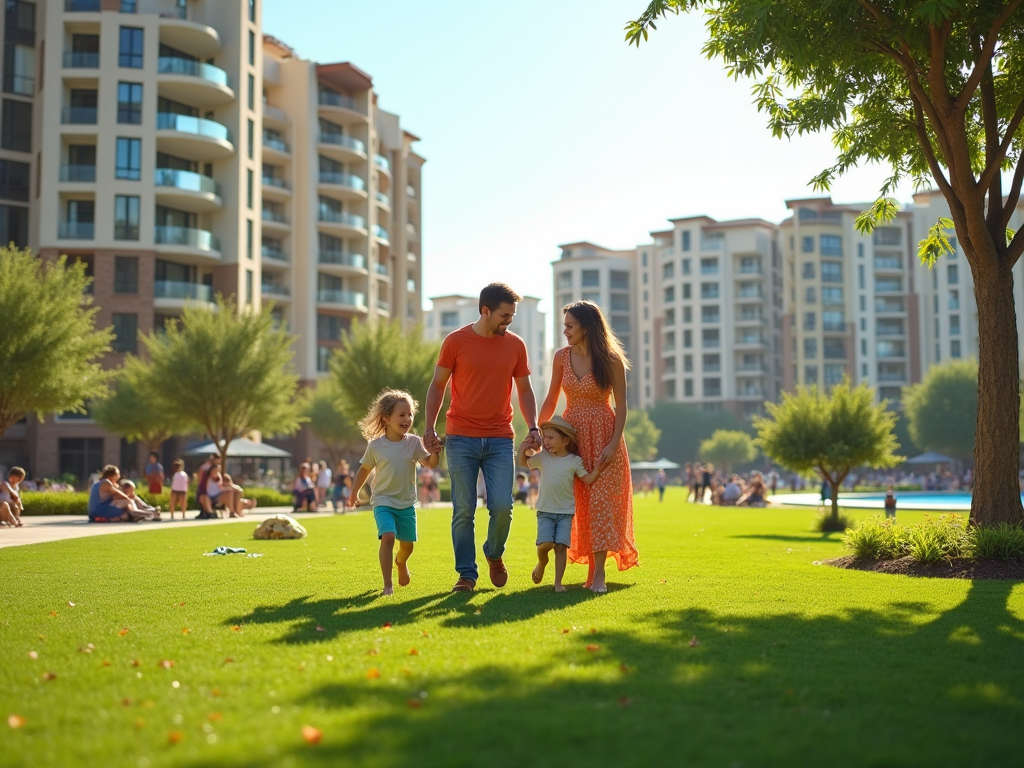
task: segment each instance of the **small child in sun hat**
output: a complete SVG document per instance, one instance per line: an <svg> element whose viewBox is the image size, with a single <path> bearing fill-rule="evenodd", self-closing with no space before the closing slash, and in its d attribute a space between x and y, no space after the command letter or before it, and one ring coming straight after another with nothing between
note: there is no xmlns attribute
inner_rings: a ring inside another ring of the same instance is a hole
<svg viewBox="0 0 1024 768"><path fill-rule="evenodd" d="M554 591L565 592L562 582L571 538L572 519L575 512L574 480L577 476L588 486L597 480L603 465L597 465L592 472L588 473L578 452L576 429L566 420L558 415L541 424L544 449L539 452L527 447L525 441L519 448L518 462L541 472L539 492L536 504L538 527L537 545L538 563L532 574L533 582L540 585L552 549L555 553Z"/></svg>

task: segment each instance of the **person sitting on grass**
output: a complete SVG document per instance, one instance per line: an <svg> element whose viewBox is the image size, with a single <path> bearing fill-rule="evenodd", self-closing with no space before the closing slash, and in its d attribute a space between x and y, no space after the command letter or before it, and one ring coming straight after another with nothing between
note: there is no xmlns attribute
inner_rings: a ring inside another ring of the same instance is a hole
<svg viewBox="0 0 1024 768"><path fill-rule="evenodd" d="M26 475L25 470L20 467L16 466L10 470L7 481L0 482L0 520L3 524L18 527L22 527L21 515L23 511L23 504L20 496L19 487Z"/></svg>
<svg viewBox="0 0 1024 768"><path fill-rule="evenodd" d="M107 465L103 469L97 482L93 484L90 490L88 506L88 516L90 522L104 523L123 522L138 522L148 517L137 510L134 501L119 487L120 473L119 468L113 465Z"/></svg>
<svg viewBox="0 0 1024 768"><path fill-rule="evenodd" d="M146 516L139 519L159 521L161 517L160 509L150 504L140 497L136 496L136 486L134 482L128 479L123 479L119 484L120 489L132 500L138 513Z"/></svg>
<svg viewBox="0 0 1024 768"><path fill-rule="evenodd" d="M313 481L310 475L310 463L303 462L299 467L298 473L293 484L293 512L312 512L317 511L317 505L316 493Z"/></svg>
<svg viewBox="0 0 1024 768"><path fill-rule="evenodd" d="M767 506L767 487L760 473L755 473L742 494L736 501L736 506L745 506L761 508Z"/></svg>
<svg viewBox="0 0 1024 768"><path fill-rule="evenodd" d="M723 506L734 506L743 495L743 488L737 475L731 475L721 490L719 498L719 503Z"/></svg>
<svg viewBox="0 0 1024 768"><path fill-rule="evenodd" d="M588 473L578 452L576 431L566 419L557 415L540 425L544 450L534 450L525 440L519 447L518 462L540 471L541 476L537 506L537 548L538 562L532 573L534 584L541 584L552 548L555 553L554 592L565 592L562 581L567 561L567 554L571 541L571 529L576 507L574 478L579 477L588 487L597 480L603 465L598 463L592 472Z"/></svg>
<svg viewBox="0 0 1024 768"><path fill-rule="evenodd" d="M380 542L379 558L383 579L383 595L393 595L392 571L397 567L400 587L409 585L411 577L407 564L417 538L415 508L417 504L416 462L433 469L438 465L441 448L437 443L433 452L427 450L419 437L410 433L417 404L409 393L401 390L385 389L377 396L359 426L368 443L348 501L349 505L354 506L360 490L374 468L377 472L372 487L371 502ZM397 556L393 554L396 538L399 543Z"/></svg>

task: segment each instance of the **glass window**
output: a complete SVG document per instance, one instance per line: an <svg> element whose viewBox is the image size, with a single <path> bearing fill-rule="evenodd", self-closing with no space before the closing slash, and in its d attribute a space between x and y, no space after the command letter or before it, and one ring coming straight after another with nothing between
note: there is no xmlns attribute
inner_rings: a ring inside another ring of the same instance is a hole
<svg viewBox="0 0 1024 768"><path fill-rule="evenodd" d="M137 13L138 0L121 0L120 7L120 13L128 13L132 14Z"/></svg>
<svg viewBox="0 0 1024 768"><path fill-rule="evenodd" d="M141 83L118 82L118 105L117 122L121 124L142 124L142 111L143 87Z"/></svg>
<svg viewBox="0 0 1024 768"><path fill-rule="evenodd" d="M670 279L674 277L674 262L670 261L663 264L662 268L663 274L663 279Z"/></svg>
<svg viewBox="0 0 1024 768"><path fill-rule="evenodd" d="M683 392L684 396L688 397L692 397L694 393L693 379L683 379ZM674 386L674 382L669 382L672 383Z"/></svg>
<svg viewBox="0 0 1024 768"><path fill-rule="evenodd" d="M858 285L859 289L864 290L865 288L865 269L863 264L858 264ZM841 282L841 279L838 281Z"/></svg>
<svg viewBox="0 0 1024 768"><path fill-rule="evenodd" d="M845 366L842 364L829 363L824 365L824 382L825 386L834 386L841 383L845 374Z"/></svg>
<svg viewBox="0 0 1024 768"><path fill-rule="evenodd" d="M846 355L845 352L845 344L844 339L838 338L827 338L823 340L823 355L825 359L844 359Z"/></svg>
<svg viewBox="0 0 1024 768"><path fill-rule="evenodd" d="M804 316L803 329L806 331L814 331L816 328L816 312L805 312Z"/></svg>
<svg viewBox="0 0 1024 768"><path fill-rule="evenodd" d="M27 202L29 198L29 188L30 164L11 160L0 159L0 198Z"/></svg>
<svg viewBox="0 0 1024 768"><path fill-rule="evenodd" d="M28 219L28 206L0 205L0 243L7 243L14 242L17 247L26 247L28 243L27 237Z"/></svg>
<svg viewBox="0 0 1024 768"><path fill-rule="evenodd" d="M253 272L250 268L245 271L245 298L246 304L251 305L253 302Z"/></svg>
<svg viewBox="0 0 1024 768"><path fill-rule="evenodd" d="M613 289L628 290L630 286L629 273L624 271L614 271L610 271L610 287Z"/></svg>
<svg viewBox="0 0 1024 768"><path fill-rule="evenodd" d="M663 294L663 299L666 304L674 302L675 298L675 286L669 286L664 289Z"/></svg>
<svg viewBox="0 0 1024 768"><path fill-rule="evenodd" d="M843 302L843 289L839 287L823 287L821 292L822 296L822 303L832 305L841 305Z"/></svg>
<svg viewBox="0 0 1024 768"><path fill-rule="evenodd" d="M693 356L688 354L683 356L683 368L684 372L692 372L693 368Z"/></svg>
<svg viewBox="0 0 1024 768"><path fill-rule="evenodd" d="M600 286L600 274L598 270L582 270L581 275L581 287L596 287Z"/></svg>
<svg viewBox="0 0 1024 768"><path fill-rule="evenodd" d="M715 328L716 329L702 329L702 348L716 348L720 346L720 338L719 329Z"/></svg>
<svg viewBox="0 0 1024 768"><path fill-rule="evenodd" d="M691 274L691 258L685 258L681 260L681 272L683 275L687 275Z"/></svg>
<svg viewBox="0 0 1024 768"><path fill-rule="evenodd" d="M948 264L947 267L947 283L952 285L958 283L958 265L954 264Z"/></svg>
<svg viewBox="0 0 1024 768"><path fill-rule="evenodd" d="M141 139L118 137L116 143L116 164L115 175L116 179L135 180L141 180Z"/></svg>
<svg viewBox="0 0 1024 768"><path fill-rule="evenodd" d="M719 284L716 282L712 283L701 283L701 299L715 299L719 298Z"/></svg>
<svg viewBox="0 0 1024 768"><path fill-rule="evenodd" d="M255 109L255 80L254 75L250 73L248 76L248 107L251 111Z"/></svg>
<svg viewBox="0 0 1024 768"><path fill-rule="evenodd" d="M813 338L804 338L804 357L808 359L813 359L817 357L817 339Z"/></svg>
<svg viewBox="0 0 1024 768"><path fill-rule="evenodd" d="M691 298L691 284L686 283L682 285L682 296L683 300Z"/></svg>
<svg viewBox="0 0 1024 768"><path fill-rule="evenodd" d="M692 337L692 331L688 329L683 331L683 348L692 348L693 344ZM674 347L674 335L672 335L673 341L673 349ZM666 344L667 344L669 336L666 336Z"/></svg>
<svg viewBox="0 0 1024 768"><path fill-rule="evenodd" d="M818 383L818 369L816 365L807 365L804 369L804 383L807 385L813 385Z"/></svg>
<svg viewBox="0 0 1024 768"><path fill-rule="evenodd" d="M702 258L700 261L700 271L702 275L717 275L719 270L718 258Z"/></svg>
<svg viewBox="0 0 1024 768"><path fill-rule="evenodd" d="M814 238L811 236L804 236L802 239L802 251L805 253L814 253Z"/></svg>
<svg viewBox="0 0 1024 768"><path fill-rule="evenodd" d="M32 103L24 102L4 98L2 108L2 132L0 132L0 148L23 152L32 152Z"/></svg>
<svg viewBox="0 0 1024 768"><path fill-rule="evenodd" d="M121 353L137 353L137 314L123 313L113 313L111 319L114 334L114 338L111 344L113 351Z"/></svg>
<svg viewBox="0 0 1024 768"><path fill-rule="evenodd" d="M249 21L255 23L256 19L256 7L257 3L256 0L248 0L248 15Z"/></svg>
<svg viewBox="0 0 1024 768"><path fill-rule="evenodd" d="M720 309L718 305L710 305L701 307L701 320L705 323L717 323L721 321L720 313Z"/></svg>
<svg viewBox="0 0 1024 768"><path fill-rule="evenodd" d="M692 322L692 308L689 306L685 306L683 309L683 322L688 323Z"/></svg>
<svg viewBox="0 0 1024 768"><path fill-rule="evenodd" d="M256 46L255 37L255 32L251 30L248 33L248 61L249 65L254 66L255 64L255 50Z"/></svg>
<svg viewBox="0 0 1024 768"><path fill-rule="evenodd" d="M842 264L837 262L821 262L821 276L822 282L837 283L842 283ZM863 270L863 265L860 265L860 269Z"/></svg>
<svg viewBox="0 0 1024 768"><path fill-rule="evenodd" d="M144 31L142 28L126 27L121 26L120 30L119 51L119 66L127 68L143 68L143 35Z"/></svg>
<svg viewBox="0 0 1024 768"><path fill-rule="evenodd" d="M843 312L839 311L823 311L823 330L828 331L834 331L841 332L845 331L845 324Z"/></svg>
<svg viewBox="0 0 1024 768"><path fill-rule="evenodd" d="M822 234L820 237L820 254L826 256L842 256L842 238L837 235L830 235Z"/></svg>
<svg viewBox="0 0 1024 768"><path fill-rule="evenodd" d="M114 263L114 293L119 294L138 294L138 256L115 256Z"/></svg>
<svg viewBox="0 0 1024 768"><path fill-rule="evenodd" d="M960 335L960 315L950 315L949 320L949 329L950 335Z"/></svg>
<svg viewBox="0 0 1024 768"><path fill-rule="evenodd" d="M719 372L721 369L721 356L718 354L704 354L702 357L702 365L704 372Z"/></svg>
<svg viewBox="0 0 1024 768"><path fill-rule="evenodd" d="M681 234L681 251L691 251L691 231L683 231Z"/></svg>
<svg viewBox="0 0 1024 768"><path fill-rule="evenodd" d="M721 396L721 379L716 377L717 378L703 378L703 397L716 397Z"/></svg>
<svg viewBox="0 0 1024 768"><path fill-rule="evenodd" d="M950 354L951 358L956 359L961 358L961 344L960 340L951 340L950 345Z"/></svg>
<svg viewBox="0 0 1024 768"><path fill-rule="evenodd" d="M254 173L252 169L247 169L247 192L246 196L247 200L247 206L249 210L253 210L254 190Z"/></svg>
<svg viewBox="0 0 1024 768"><path fill-rule="evenodd" d="M140 196L127 196L117 195L115 199L115 218L114 239L119 240L139 240L140 202Z"/></svg>
<svg viewBox="0 0 1024 768"><path fill-rule="evenodd" d="M802 277L806 279L813 279L815 276L815 266L814 262L807 261L803 263L802 268Z"/></svg>
<svg viewBox="0 0 1024 768"><path fill-rule="evenodd" d="M816 290L814 286L808 286L805 290L805 303L810 304L816 303Z"/></svg>
<svg viewBox="0 0 1024 768"><path fill-rule="evenodd" d="M254 121L248 118L247 128L248 159L254 159Z"/></svg>
<svg viewBox="0 0 1024 768"><path fill-rule="evenodd" d="M58 442L59 458L59 472L63 475L68 474L74 476L78 482L85 481L91 473L105 464L104 455L104 440L100 438L60 438Z"/></svg>
<svg viewBox="0 0 1024 768"><path fill-rule="evenodd" d="M567 271L565 272L560 272L555 275L556 288L560 290L571 289L573 285L573 276L571 271Z"/></svg>
<svg viewBox="0 0 1024 768"><path fill-rule="evenodd" d="M953 310L959 310L960 306L959 297L959 290L950 290L948 300L948 309ZM935 300L936 307L934 311L938 312L937 303L938 305L938 298L936 295Z"/></svg>
<svg viewBox="0 0 1024 768"><path fill-rule="evenodd" d="M251 260L253 257L253 252L254 228L252 220L247 220L246 225L246 257Z"/></svg>
<svg viewBox="0 0 1024 768"><path fill-rule="evenodd" d="M630 309L629 294L623 293L612 293L610 297L611 301L611 310L614 312L628 312Z"/></svg>

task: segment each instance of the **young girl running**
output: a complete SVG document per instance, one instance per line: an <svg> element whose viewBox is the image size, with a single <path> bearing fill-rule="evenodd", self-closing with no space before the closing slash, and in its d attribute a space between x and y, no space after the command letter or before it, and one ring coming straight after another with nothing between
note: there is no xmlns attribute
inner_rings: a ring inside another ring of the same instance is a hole
<svg viewBox="0 0 1024 768"><path fill-rule="evenodd" d="M553 416L541 425L544 450L539 452L527 448L525 442L519 447L518 462L539 470L541 474L536 510L538 528L537 545L538 563L531 575L535 584L541 584L552 548L555 552L554 592L565 592L562 582L567 560L567 552L571 542L572 523L575 512L574 480L577 476L588 486L596 481L604 465L598 463L592 472L588 474L578 453L576 429L561 416Z"/></svg>
<svg viewBox="0 0 1024 768"><path fill-rule="evenodd" d="M401 390L385 389L377 396L359 426L368 444L352 486L348 502L349 506L354 506L360 490L374 468L377 474L372 485L371 501L380 541L379 559L383 578L383 595L393 595L392 570L397 567L400 587L410 584L410 575L407 564L417 538L415 506L417 502L416 462L433 469L439 463L440 447L433 453L427 450L418 436L410 433L417 404L409 393ZM394 556L395 539L399 542L398 555Z"/></svg>

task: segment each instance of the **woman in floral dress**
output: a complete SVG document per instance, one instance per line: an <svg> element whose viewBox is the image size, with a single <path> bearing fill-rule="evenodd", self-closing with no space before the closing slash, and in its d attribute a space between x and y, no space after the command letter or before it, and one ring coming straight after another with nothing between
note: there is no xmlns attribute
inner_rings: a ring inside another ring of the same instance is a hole
<svg viewBox="0 0 1024 768"><path fill-rule="evenodd" d="M579 301L564 307L564 334L569 345L555 354L549 391L540 412L540 423L549 419L556 409L560 391L565 391L567 405L563 415L577 430L581 457L588 472L599 462L606 465L598 480L591 486L576 482L576 506L569 557L572 562L589 564L589 571L586 586L595 592L606 592L605 565L608 555L614 558L620 571L638 565L638 554L633 535L632 486L628 455L622 435L627 416L625 371L630 367L624 351L597 305L589 301Z"/></svg>

